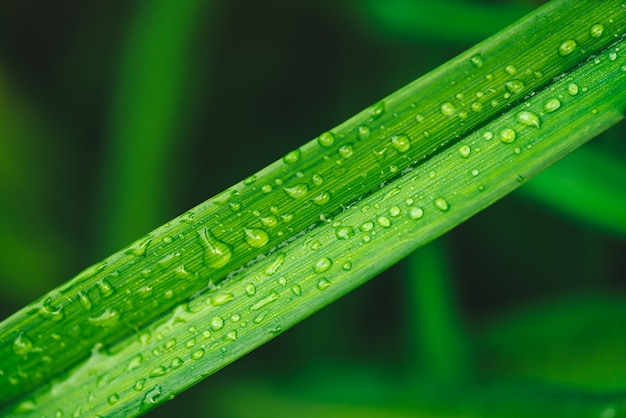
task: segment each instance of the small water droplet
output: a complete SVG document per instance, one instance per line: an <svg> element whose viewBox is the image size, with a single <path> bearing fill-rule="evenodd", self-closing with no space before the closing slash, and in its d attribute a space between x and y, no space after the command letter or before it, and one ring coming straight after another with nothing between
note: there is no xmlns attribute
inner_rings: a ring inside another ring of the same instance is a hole
<svg viewBox="0 0 626 418"><path fill-rule="evenodd" d="M226 293L222 294L216 295L210 298L210 301L211 305L216 306L221 306L226 304L234 299L234 295L231 293Z"/></svg>
<svg viewBox="0 0 626 418"><path fill-rule="evenodd" d="M14 353L19 356L23 356L29 353L32 349L33 343L22 331L14 341L12 347Z"/></svg>
<svg viewBox="0 0 626 418"><path fill-rule="evenodd" d="M223 242L218 240L209 230L206 226L197 230L200 240L201 245L204 247L204 263L207 267L215 269L226 265L232 256L232 251L230 246Z"/></svg>
<svg viewBox="0 0 626 418"><path fill-rule="evenodd" d="M590 29L590 33L591 37L596 38L597 38L603 35L604 29L604 25L600 24L594 24Z"/></svg>
<svg viewBox="0 0 626 418"><path fill-rule="evenodd" d="M411 206L414 202L415 201L411 198L409 197L405 199L405 203L407 206Z"/></svg>
<svg viewBox="0 0 626 418"><path fill-rule="evenodd" d="M318 174L314 174L312 177L312 181L314 185L319 186L323 184L323 178Z"/></svg>
<svg viewBox="0 0 626 418"><path fill-rule="evenodd" d="M102 297L108 297L112 295L114 291L113 287L107 278L104 278L96 282L96 284L100 293Z"/></svg>
<svg viewBox="0 0 626 418"><path fill-rule="evenodd" d="M216 316L210 319L210 327L213 331L217 331L221 330L224 326L224 319L218 316Z"/></svg>
<svg viewBox="0 0 626 418"><path fill-rule="evenodd" d="M111 405L113 405L119 402L120 398L118 394L112 394L107 398L107 402Z"/></svg>
<svg viewBox="0 0 626 418"><path fill-rule="evenodd" d="M366 232L371 231L374 227L374 226L373 222L369 221L365 222L360 226L360 230L363 232Z"/></svg>
<svg viewBox="0 0 626 418"><path fill-rule="evenodd" d="M236 330L235 330L228 332L223 338L224 341L234 341L236 340L238 335Z"/></svg>
<svg viewBox="0 0 626 418"><path fill-rule="evenodd" d="M324 191L312 198L312 202L316 205L320 205L319 206L327 204L330 201L331 197L329 192L325 191Z"/></svg>
<svg viewBox="0 0 626 418"><path fill-rule="evenodd" d="M245 185L249 185L253 184L256 180L256 175L253 175L243 180L243 184Z"/></svg>
<svg viewBox="0 0 626 418"><path fill-rule="evenodd" d="M189 349L194 347L196 344L196 338L191 338L185 343L185 347ZM215 320L218 325L221 318ZM222 321L222 327L223 325L223 319ZM216 318L211 318L214 319ZM219 329L221 329L220 327Z"/></svg>
<svg viewBox="0 0 626 418"><path fill-rule="evenodd" d="M509 81L505 83L505 87L508 92L512 94L518 93L522 92L525 86L525 85L522 80L515 79Z"/></svg>
<svg viewBox="0 0 626 418"><path fill-rule="evenodd" d="M366 125L360 125L357 129L357 137L361 140L363 140L369 137L370 133L370 128Z"/></svg>
<svg viewBox="0 0 626 418"><path fill-rule="evenodd" d="M256 324L259 324L263 321L265 317L269 312L270 311L266 310L255 317L252 322Z"/></svg>
<svg viewBox="0 0 626 418"><path fill-rule="evenodd" d="M180 357L174 357L170 363L170 367L171 369L175 369L181 366L184 362Z"/></svg>
<svg viewBox="0 0 626 418"><path fill-rule="evenodd" d="M252 283L248 283L245 287L246 294L249 296L253 296L256 292L256 288L254 284Z"/></svg>
<svg viewBox="0 0 626 418"><path fill-rule="evenodd" d="M392 206L389 210L389 212L390 216L395 217L399 216L401 212L400 208L397 206Z"/></svg>
<svg viewBox="0 0 626 418"><path fill-rule="evenodd" d="M441 198L436 198L434 201L434 205L439 209L442 211L446 211L449 210L450 207L448 203L445 199L440 197Z"/></svg>
<svg viewBox="0 0 626 418"><path fill-rule="evenodd" d="M250 310L258 310L277 300L278 299L280 295L276 292L271 292L271 293L251 306L250 305Z"/></svg>
<svg viewBox="0 0 626 418"><path fill-rule="evenodd" d="M144 387L145 383L145 379L140 379L133 385L133 389L136 391L142 391Z"/></svg>
<svg viewBox="0 0 626 418"><path fill-rule="evenodd" d="M329 131L323 133L319 136L317 140L319 144L320 145L324 147L329 147L333 145L334 141L335 138L333 133Z"/></svg>
<svg viewBox="0 0 626 418"><path fill-rule="evenodd" d="M341 226L335 230L335 232L337 239L343 240L347 240L354 236L354 230L352 227L346 226Z"/></svg>
<svg viewBox="0 0 626 418"><path fill-rule="evenodd" d="M441 105L440 110L442 114L446 116L450 116L454 115L456 109L455 108L453 104L449 102L446 102Z"/></svg>
<svg viewBox="0 0 626 418"><path fill-rule="evenodd" d="M300 160L301 155L301 151L299 148L288 153L283 157L283 161L287 164L293 164Z"/></svg>
<svg viewBox="0 0 626 418"><path fill-rule="evenodd" d="M376 220L377 224L381 226L382 227L387 228L391 226L391 222L387 217L383 216L379 216Z"/></svg>
<svg viewBox="0 0 626 418"><path fill-rule="evenodd" d="M78 300L81 306L85 311L89 311L92 309L93 305L92 301L86 293L82 291L77 292Z"/></svg>
<svg viewBox="0 0 626 418"><path fill-rule="evenodd" d="M485 140L489 140L493 139L493 133L489 131L486 131L482 136Z"/></svg>
<svg viewBox="0 0 626 418"><path fill-rule="evenodd" d="M349 144L347 144L342 146L338 149L338 153L341 157L345 159L349 158L353 155L354 151L353 146Z"/></svg>
<svg viewBox="0 0 626 418"><path fill-rule="evenodd" d="M135 369L144 363L144 359L143 355L139 354L138 354L131 358L127 367L127 371L130 371Z"/></svg>
<svg viewBox="0 0 626 418"><path fill-rule="evenodd" d="M317 284L317 288L320 290L324 290L331 286L331 285L330 281L326 278L320 278Z"/></svg>
<svg viewBox="0 0 626 418"><path fill-rule="evenodd" d="M423 209L420 207L413 207L409 212L409 214L410 218L415 219L421 219L424 213Z"/></svg>
<svg viewBox="0 0 626 418"><path fill-rule="evenodd" d="M516 70L515 66L511 65L507 65L505 68L505 70L507 73L512 75L513 74L517 71Z"/></svg>
<svg viewBox="0 0 626 418"><path fill-rule="evenodd" d="M469 157L471 153L471 149L469 146L465 145L461 145L458 149L458 152L460 156L464 158L468 158Z"/></svg>
<svg viewBox="0 0 626 418"><path fill-rule="evenodd" d="M284 263L286 258L286 257L285 253L279 253L271 264L265 269L264 274L267 276L271 276L275 274Z"/></svg>
<svg viewBox="0 0 626 418"><path fill-rule="evenodd" d="M295 284L296 285L292 285L291 288L292 293L297 296L301 296L301 287L299 285Z"/></svg>
<svg viewBox="0 0 626 418"><path fill-rule="evenodd" d="M471 106L470 106L473 111L477 112L481 110L482 110L483 106L481 102L476 101L471 104Z"/></svg>
<svg viewBox="0 0 626 418"><path fill-rule="evenodd" d="M500 138L501 142L508 144L513 143L516 137L516 134L514 130L509 128L507 128L500 132Z"/></svg>
<svg viewBox="0 0 626 418"><path fill-rule="evenodd" d="M535 114L531 112L527 111L522 111L517 114L517 121L524 125L528 126L532 126L536 128L540 128L541 121L539 117Z"/></svg>
<svg viewBox="0 0 626 418"><path fill-rule="evenodd" d="M272 186L270 184L266 184L261 187L261 191L264 193L270 193L272 190Z"/></svg>
<svg viewBox="0 0 626 418"><path fill-rule="evenodd" d="M244 236L245 242L249 245L254 248L260 248L266 245L269 240L269 236L265 230L258 228L244 228Z"/></svg>
<svg viewBox="0 0 626 418"><path fill-rule="evenodd" d="M425 117L421 114L417 114L415 117L416 122L420 123L424 121Z"/></svg>
<svg viewBox="0 0 626 418"><path fill-rule="evenodd" d="M167 370L162 366L158 366L151 370L149 374L149 377L153 378L162 376L166 374Z"/></svg>
<svg viewBox="0 0 626 418"><path fill-rule="evenodd" d="M123 252L126 254L131 254L138 257L144 256L146 252L148 244L152 241L153 237L149 235L131 245L128 249ZM186 214L181 217L181 221L185 222L183 218Z"/></svg>
<svg viewBox="0 0 626 418"><path fill-rule="evenodd" d="M570 39L561 43L558 48L558 52L561 56L565 56L569 55L576 49L577 45L576 41L571 39Z"/></svg>
<svg viewBox="0 0 626 418"><path fill-rule="evenodd" d="M347 271L351 270L352 266L352 262L351 261L347 261L342 265L342 269L345 271Z"/></svg>
<svg viewBox="0 0 626 418"><path fill-rule="evenodd" d="M305 183L301 183L290 187L283 187L283 189L288 196L295 199L301 198L303 196L308 192L308 187Z"/></svg>
<svg viewBox="0 0 626 418"><path fill-rule="evenodd" d="M482 56L479 54L475 54L470 58L470 62L475 68L479 68L483 66L484 62Z"/></svg>
<svg viewBox="0 0 626 418"><path fill-rule="evenodd" d="M119 310L112 308L106 308L104 312L100 315L96 317L92 317L88 318L89 323L96 326L103 327L108 327L113 326L117 324L119 320L120 314Z"/></svg>
<svg viewBox="0 0 626 418"><path fill-rule="evenodd" d="M385 109L385 102L382 100L370 107L369 112L370 116L370 120L375 120L377 119L384 113Z"/></svg>
<svg viewBox="0 0 626 418"><path fill-rule="evenodd" d="M617 58L617 54L615 52L611 52L609 55L609 60L611 61L615 61Z"/></svg>
<svg viewBox="0 0 626 418"><path fill-rule="evenodd" d="M402 153L408 151L410 148L410 138L405 134L400 134L392 136L391 141L392 146L399 152Z"/></svg>
<svg viewBox="0 0 626 418"><path fill-rule="evenodd" d="M205 356L205 350L203 349L196 349L191 355L191 359L194 360L198 360Z"/></svg>
<svg viewBox="0 0 626 418"><path fill-rule="evenodd" d="M573 96L577 95L579 91L579 86L574 83L570 83L567 88L568 92L571 96Z"/></svg>
<svg viewBox="0 0 626 418"><path fill-rule="evenodd" d="M546 102L544 106L544 110L548 113L554 112L555 111L559 109L561 105L561 103L558 99L554 98L552 98Z"/></svg>
<svg viewBox="0 0 626 418"><path fill-rule="evenodd" d="M479 170L477 169L472 169L471 171L471 175L475 177L476 176L478 176L479 172Z"/></svg>
<svg viewBox="0 0 626 418"><path fill-rule="evenodd" d="M326 271L332 266L332 262L329 258L325 257L323 257L316 262L313 268L314 272L318 274L322 273Z"/></svg>

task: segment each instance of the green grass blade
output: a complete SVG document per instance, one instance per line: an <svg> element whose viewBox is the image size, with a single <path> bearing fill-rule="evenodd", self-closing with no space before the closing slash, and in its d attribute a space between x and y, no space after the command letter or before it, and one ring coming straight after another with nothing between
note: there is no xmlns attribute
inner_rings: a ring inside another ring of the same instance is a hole
<svg viewBox="0 0 626 418"><path fill-rule="evenodd" d="M0 399L6 415L52 416L60 409L68 415L132 416L147 411L287 329L518 187L523 181L622 119L626 101L626 60L623 55L626 12L620 2L556 1L399 91L223 193L173 220L10 317L0 325Z"/></svg>

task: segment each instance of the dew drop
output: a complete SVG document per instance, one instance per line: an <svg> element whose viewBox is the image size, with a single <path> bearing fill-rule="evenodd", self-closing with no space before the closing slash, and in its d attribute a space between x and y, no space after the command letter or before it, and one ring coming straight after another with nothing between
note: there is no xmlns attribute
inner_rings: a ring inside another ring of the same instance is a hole
<svg viewBox="0 0 626 418"><path fill-rule="evenodd" d="M153 237L149 235L148 236L138 241L131 245L128 249L123 252L126 254L131 254L137 257L144 256L146 252L148 244L152 241ZM181 221L184 222L184 218L186 214L181 216Z"/></svg>
<svg viewBox="0 0 626 418"><path fill-rule="evenodd" d="M424 213L423 209L420 207L414 207L409 211L409 215L411 219L421 219Z"/></svg>
<svg viewBox="0 0 626 418"><path fill-rule="evenodd" d="M450 207L448 203L445 199L440 197L434 200L434 205L439 209L444 212L448 210L449 210Z"/></svg>
<svg viewBox="0 0 626 418"><path fill-rule="evenodd" d="M347 261L342 265L342 269L345 271L347 271L351 270L352 266L352 262L351 261Z"/></svg>
<svg viewBox="0 0 626 418"><path fill-rule="evenodd" d="M295 199L301 198L303 196L308 192L308 187L305 183L301 183L290 187L283 187L283 189L288 196Z"/></svg>
<svg viewBox="0 0 626 418"><path fill-rule="evenodd" d="M479 170L477 169L472 169L471 171L471 175L475 177L476 176L478 176L479 172Z"/></svg>
<svg viewBox="0 0 626 418"><path fill-rule="evenodd" d="M314 272L318 274L322 273L326 271L332 266L332 262L329 258L325 257L323 257L317 261L313 268Z"/></svg>
<svg viewBox="0 0 626 418"><path fill-rule="evenodd" d="M574 96L578 94L579 90L579 86L573 83L570 83L567 88L568 92L571 96Z"/></svg>
<svg viewBox="0 0 626 418"><path fill-rule="evenodd" d="M77 292L78 300L81 306L85 311L89 311L92 309L93 305L92 301L86 293L82 291Z"/></svg>
<svg viewBox="0 0 626 418"><path fill-rule="evenodd" d="M230 246L219 240L212 234L206 226L197 230L200 240L201 245L204 247L204 263L207 267L215 269L226 265L232 256L232 251Z"/></svg>
<svg viewBox="0 0 626 418"><path fill-rule="evenodd" d="M561 105L561 103L558 99L554 98L552 98L545 103L544 108L544 109L547 113L551 113L559 109Z"/></svg>
<svg viewBox="0 0 626 418"><path fill-rule="evenodd" d="M204 349L197 349L199 350L195 350L191 355L191 359L194 360L198 360L204 357L205 353Z"/></svg>
<svg viewBox="0 0 626 418"><path fill-rule="evenodd" d="M248 283L245 287L246 294L249 296L253 296L256 292L256 288L254 284L252 283Z"/></svg>
<svg viewBox="0 0 626 418"><path fill-rule="evenodd" d="M477 112L481 110L482 110L483 106L481 102L476 101L471 104L471 106L470 106L473 111Z"/></svg>
<svg viewBox="0 0 626 418"><path fill-rule="evenodd" d="M333 145L335 137L334 136L332 132L328 131L323 133L319 136L317 140L320 146L327 147L329 147Z"/></svg>
<svg viewBox="0 0 626 418"><path fill-rule="evenodd" d="M229 206L232 211L236 212L240 210L242 206L241 203L237 202L229 202Z"/></svg>
<svg viewBox="0 0 626 418"><path fill-rule="evenodd" d="M493 139L493 133L489 131L486 131L482 136L485 140L489 140Z"/></svg>
<svg viewBox="0 0 626 418"><path fill-rule="evenodd" d="M440 110L442 114L446 116L450 116L454 115L456 109L455 108L453 104L449 102L446 102L441 105Z"/></svg>
<svg viewBox="0 0 626 418"><path fill-rule="evenodd" d="M395 217L399 216L401 212L400 208L397 206L392 206L389 210L389 212L390 216Z"/></svg>
<svg viewBox="0 0 626 418"><path fill-rule="evenodd" d="M175 357L170 363L170 367L171 369L175 369L181 366L184 362L180 357Z"/></svg>
<svg viewBox="0 0 626 418"><path fill-rule="evenodd" d="M387 217L383 216L379 216L376 220L377 224L381 226L381 227L388 228L391 226L391 222Z"/></svg>
<svg viewBox="0 0 626 418"><path fill-rule="evenodd" d="M285 253L279 253L276 257L274 261L265 269L264 274L267 276L271 276L275 274L284 263L286 258L286 257Z"/></svg>
<svg viewBox="0 0 626 418"><path fill-rule="evenodd" d="M296 285L292 285L291 288L292 293L296 296L301 296L301 288L299 285L295 284Z"/></svg>
<svg viewBox="0 0 626 418"><path fill-rule="evenodd" d="M324 290L331 286L331 285L330 281L326 278L321 278L317 283L317 288L320 290Z"/></svg>
<svg viewBox="0 0 626 418"><path fill-rule="evenodd" d="M507 73L512 75L513 74L517 71L516 70L515 66L511 65L509 65L505 67L505 70Z"/></svg>
<svg viewBox="0 0 626 418"><path fill-rule="evenodd" d="M136 391L142 391L144 387L145 383L145 379L140 379L133 385L133 389Z"/></svg>
<svg viewBox="0 0 626 418"><path fill-rule="evenodd" d="M508 144L512 143L515 139L516 138L516 134L514 130L509 128L507 128L500 132L500 139L502 143Z"/></svg>
<svg viewBox="0 0 626 418"><path fill-rule="evenodd" d="M360 226L360 230L363 232L366 232L371 231L374 227L374 226L373 222L369 221L365 222Z"/></svg>
<svg viewBox="0 0 626 418"><path fill-rule="evenodd" d="M120 398L118 394L112 394L107 398L107 402L111 405L113 405L119 402Z"/></svg>
<svg viewBox="0 0 626 418"><path fill-rule="evenodd" d="M243 184L245 185L249 185L253 184L256 180L256 175L253 175L243 180Z"/></svg>
<svg viewBox="0 0 626 418"><path fill-rule="evenodd" d="M528 126L532 126L536 128L540 128L541 121L537 115L531 112L527 111L522 111L517 114L517 121L524 125Z"/></svg>
<svg viewBox="0 0 626 418"><path fill-rule="evenodd" d="M210 301L211 305L216 306L221 306L226 304L234 299L234 295L231 293L225 293L223 294L217 295L210 298Z"/></svg>
<svg viewBox="0 0 626 418"><path fill-rule="evenodd" d="M425 117L421 114L417 114L415 117L416 122L420 123L424 121Z"/></svg>
<svg viewBox="0 0 626 418"><path fill-rule="evenodd" d="M375 120L377 119L384 113L385 109L385 102L383 101L379 101L379 102L370 107L369 111L370 117L371 120Z"/></svg>
<svg viewBox="0 0 626 418"><path fill-rule="evenodd" d="M283 161L287 164L293 164L300 160L301 155L301 151L299 148L288 153L283 157Z"/></svg>
<svg viewBox="0 0 626 418"><path fill-rule="evenodd" d="M186 342L185 345L186 348L191 348L195 346L196 344L196 339L194 338L192 338ZM215 321L219 323L219 320L217 320ZM223 319L222 322L223 324ZM213 319L215 319L214 317ZM221 319L220 317L219 319Z"/></svg>
<svg viewBox="0 0 626 418"><path fill-rule="evenodd" d="M234 330L229 332L223 337L223 340L228 341L233 341L237 340L237 332L238 331Z"/></svg>
<svg viewBox="0 0 626 418"><path fill-rule="evenodd" d="M263 225L271 228L276 226L277 224L278 226L278 220L275 215L270 215L265 217L261 217L260 220Z"/></svg>
<svg viewBox="0 0 626 418"><path fill-rule="evenodd" d="M602 36L605 28L604 27L602 24L594 24L590 29L590 33L591 37L596 38Z"/></svg>
<svg viewBox="0 0 626 418"><path fill-rule="evenodd" d="M135 369L142 365L144 361L144 357L140 354L138 354L131 358L127 367L127 371L130 371Z"/></svg>
<svg viewBox="0 0 626 418"><path fill-rule="evenodd" d="M313 185L319 186L323 184L323 178L318 174L314 174L312 177L312 182L315 184Z"/></svg>
<svg viewBox="0 0 626 418"><path fill-rule="evenodd" d="M276 292L272 291L269 295L258 301L250 307L250 310L254 310L252 311L258 310L277 300L278 299L280 295Z"/></svg>
<svg viewBox="0 0 626 418"><path fill-rule="evenodd" d="M102 297L108 297L112 295L114 291L114 289L110 282L105 278L102 279L96 282L96 284L100 293Z"/></svg>
<svg viewBox="0 0 626 418"><path fill-rule="evenodd" d="M349 158L353 155L354 151L353 146L349 144L347 144L342 146L338 149L338 153L341 157L345 159Z"/></svg>
<svg viewBox="0 0 626 418"><path fill-rule="evenodd" d="M260 248L266 245L269 240L269 236L265 230L258 228L244 228L244 236L245 242L249 245L254 248Z"/></svg>
<svg viewBox="0 0 626 418"><path fill-rule="evenodd" d="M347 240L354 236L354 230L352 227L346 226L341 226L335 230L335 234L337 238L338 239L343 240Z"/></svg>
<svg viewBox="0 0 626 418"><path fill-rule="evenodd" d="M469 157L471 152L471 148L469 146L465 145L461 145L458 149L458 152L460 156L464 158L468 158Z"/></svg>
<svg viewBox="0 0 626 418"><path fill-rule="evenodd" d="M398 152L403 153L409 150L410 148L410 138L405 134L400 134L392 136L391 141L392 146L398 151Z"/></svg>
<svg viewBox="0 0 626 418"><path fill-rule="evenodd" d="M569 55L576 49L577 45L576 41L575 41L571 39L565 41L560 44L558 48L558 52L561 56L565 56Z"/></svg>
<svg viewBox="0 0 626 418"><path fill-rule="evenodd" d="M88 318L89 323L96 326L103 327L108 327L113 326L117 324L119 320L120 314L119 310L112 308L106 308L106 310L100 315L96 317L92 317Z"/></svg>
<svg viewBox="0 0 626 418"><path fill-rule="evenodd" d="M13 342L12 348L14 353L19 356L23 356L29 353L32 349L33 343L22 331L18 336Z"/></svg>
<svg viewBox="0 0 626 418"><path fill-rule="evenodd" d="M324 191L312 198L312 202L316 205L320 205L319 206L327 204L330 201L331 197L329 192L325 191Z"/></svg>
<svg viewBox="0 0 626 418"><path fill-rule="evenodd" d="M518 93L522 92L525 86L525 85L521 80L515 79L509 81L505 83L505 87L508 92L512 94Z"/></svg>
<svg viewBox="0 0 626 418"><path fill-rule="evenodd" d="M484 62L482 56L479 54L475 54L470 58L470 62L475 68L479 68L483 66Z"/></svg>
<svg viewBox="0 0 626 418"><path fill-rule="evenodd" d="M221 330L224 326L224 319L218 316L216 316L210 319L210 327L213 331L217 331Z"/></svg>
<svg viewBox="0 0 626 418"><path fill-rule="evenodd" d="M611 61L615 61L617 58L617 54L615 52L611 52L609 55L609 60Z"/></svg>
<svg viewBox="0 0 626 418"><path fill-rule="evenodd" d="M162 366L158 366L150 371L149 376L149 377L153 378L162 376L166 374L167 370Z"/></svg>
<svg viewBox="0 0 626 418"><path fill-rule="evenodd" d="M370 128L366 125L360 125L357 129L357 137L361 140L363 140L369 137L370 133Z"/></svg>

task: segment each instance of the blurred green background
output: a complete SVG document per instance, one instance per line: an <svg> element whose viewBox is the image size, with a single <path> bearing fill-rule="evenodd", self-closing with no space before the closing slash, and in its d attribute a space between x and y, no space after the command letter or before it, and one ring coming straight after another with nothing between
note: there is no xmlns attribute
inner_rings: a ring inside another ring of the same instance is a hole
<svg viewBox="0 0 626 418"><path fill-rule="evenodd" d="M131 241L240 180L530 12L544 2L535 0L398 0L294 1L206 0L8 1L0 2L0 319L5 317ZM549 416L594 416L609 418L619 415L626 392L626 282L626 128L623 122L447 235L283 335L152 412L150 416L283 417Z"/></svg>

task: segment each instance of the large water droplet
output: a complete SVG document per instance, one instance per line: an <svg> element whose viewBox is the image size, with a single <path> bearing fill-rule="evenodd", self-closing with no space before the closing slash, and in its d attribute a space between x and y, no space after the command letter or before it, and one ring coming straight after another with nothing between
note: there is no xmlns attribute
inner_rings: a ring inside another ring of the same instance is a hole
<svg viewBox="0 0 626 418"><path fill-rule="evenodd" d="M224 326L224 322L223 318L217 316L210 319L210 327L213 331L217 331L221 330Z"/></svg>
<svg viewBox="0 0 626 418"><path fill-rule="evenodd" d="M516 134L514 130L509 128L505 128L500 134L500 139L503 143L508 144L513 143L516 137Z"/></svg>
<svg viewBox="0 0 626 418"><path fill-rule="evenodd" d="M166 374L167 372L166 368L162 366L158 366L156 367L150 371L149 376L149 377L153 378L162 376Z"/></svg>
<svg viewBox="0 0 626 418"><path fill-rule="evenodd" d="M335 137L334 137L333 133L328 131L321 134L317 139L319 144L320 145L324 147L329 147L333 145Z"/></svg>
<svg viewBox="0 0 626 418"><path fill-rule="evenodd" d="M324 191L313 197L312 202L317 205L322 205L326 204L330 201L331 197L329 192L325 191Z"/></svg>
<svg viewBox="0 0 626 418"><path fill-rule="evenodd" d="M405 134L400 134L392 136L391 141L392 146L398 151L398 152L403 153L409 150L411 145L410 142L410 138Z"/></svg>
<svg viewBox="0 0 626 418"><path fill-rule="evenodd" d="M274 261L265 269L264 273L266 276L270 276L274 275L283 264L284 264L286 257L285 253L278 253Z"/></svg>
<svg viewBox="0 0 626 418"><path fill-rule="evenodd" d="M366 221L368 222L364 222L360 227L360 230L363 232L367 232L371 231L374 227L374 226L373 222L369 221Z"/></svg>
<svg viewBox="0 0 626 418"><path fill-rule="evenodd" d="M328 270L332 265L332 261L328 258L327 257L323 257L317 261L313 268L314 272L319 274L324 272Z"/></svg>
<svg viewBox="0 0 626 418"><path fill-rule="evenodd" d="M301 155L301 151L299 148L288 153L283 157L283 161L287 164L293 164L300 160Z"/></svg>
<svg viewBox="0 0 626 418"><path fill-rule="evenodd" d="M317 284L317 288L320 290L324 290L331 286L331 285L330 281L326 278L320 278Z"/></svg>
<svg viewBox="0 0 626 418"><path fill-rule="evenodd" d="M263 224L263 225L271 228L276 226L278 223L278 219L273 215L269 215L265 217L261 217L260 220Z"/></svg>
<svg viewBox="0 0 626 418"><path fill-rule="evenodd" d="M260 248L267 244L269 240L269 236L265 230L258 228L244 228L244 236L245 242L249 245L254 248Z"/></svg>
<svg viewBox="0 0 626 418"><path fill-rule="evenodd" d="M505 83L505 87L509 93L513 94L522 92L525 86L525 85L522 80L515 79L509 81Z"/></svg>
<svg viewBox="0 0 626 418"><path fill-rule="evenodd" d="M291 288L292 293L297 296L301 296L301 288L299 285L295 284L296 285L292 285Z"/></svg>
<svg viewBox="0 0 626 418"><path fill-rule="evenodd" d="M256 292L256 288L254 284L252 283L248 283L245 287L246 294L249 296L253 296Z"/></svg>
<svg viewBox="0 0 626 418"><path fill-rule="evenodd" d="M346 226L341 226L335 230L335 232L337 239L343 240L347 240L354 236L354 230L352 227Z"/></svg>
<svg viewBox="0 0 626 418"><path fill-rule="evenodd" d="M471 149L469 146L465 145L461 145L458 149L458 152L460 156L464 158L468 158L469 157L471 153Z"/></svg>
<svg viewBox="0 0 626 418"><path fill-rule="evenodd" d="M203 349L196 349L191 355L191 359L194 360L198 360L202 358L205 354L205 350Z"/></svg>
<svg viewBox="0 0 626 418"><path fill-rule="evenodd" d="M479 68L483 66L484 62L482 56L479 54L474 54L470 59L471 64L476 68Z"/></svg>
<svg viewBox="0 0 626 418"><path fill-rule="evenodd" d="M603 35L604 29L604 25L600 24L594 24L590 29L590 33L591 37L596 38L597 38Z"/></svg>
<svg viewBox="0 0 626 418"><path fill-rule="evenodd" d="M443 115L450 116L454 115L456 109L455 108L453 104L449 102L446 102L441 105L440 110Z"/></svg>
<svg viewBox="0 0 626 418"><path fill-rule="evenodd" d="M528 126L532 126L536 128L540 128L541 121L539 117L535 114L529 111L522 111L517 114L517 121L524 125Z"/></svg>
<svg viewBox="0 0 626 418"><path fill-rule="evenodd" d="M421 219L424 213L423 209L420 207L413 207L409 212L409 216L413 219Z"/></svg>
<svg viewBox="0 0 626 418"><path fill-rule="evenodd" d="M120 398L118 394L116 393L111 395L107 398L107 402L111 405L113 405L119 402Z"/></svg>
<svg viewBox="0 0 626 418"><path fill-rule="evenodd" d="M32 349L33 343L22 331L14 341L12 347L14 353L19 356L23 356L29 353Z"/></svg>
<svg viewBox="0 0 626 418"><path fill-rule="evenodd" d="M155 387L148 391L144 397L143 402L145 404L156 404L156 398L158 398L161 394L161 387L160 385L156 385ZM143 383L141 386L143 387Z"/></svg>
<svg viewBox="0 0 626 418"><path fill-rule="evenodd" d="M231 247L223 242L218 240L209 230L206 226L199 229L197 232L200 238L200 243L205 248L204 255L204 264L210 268L219 268L227 264L232 255Z"/></svg>
<svg viewBox="0 0 626 418"><path fill-rule="evenodd" d="M250 307L250 310L258 310L277 300L278 299L280 295L276 292L271 292L269 295L258 301Z"/></svg>
<svg viewBox="0 0 626 418"><path fill-rule="evenodd" d="M100 293L102 297L108 297L112 295L114 291L114 289L110 282L107 278L104 278L96 282L96 284Z"/></svg>
<svg viewBox="0 0 626 418"><path fill-rule="evenodd" d="M559 45L558 52L561 56L565 56L569 55L576 49L577 45L576 41L571 39L563 42Z"/></svg>
<svg viewBox="0 0 626 418"><path fill-rule="evenodd" d="M544 110L548 113L551 113L559 109L561 105L561 103L558 99L554 98L552 98L547 101L544 106Z"/></svg>
<svg viewBox="0 0 626 418"><path fill-rule="evenodd" d="M338 149L338 153L341 157L345 159L349 158L353 155L354 151L353 147L351 144L347 144L342 146Z"/></svg>
<svg viewBox="0 0 626 418"><path fill-rule="evenodd" d="M308 187L305 183L301 183L290 187L283 187L283 189L288 196L295 199L301 198L303 196L308 192Z"/></svg>
<svg viewBox="0 0 626 418"><path fill-rule="evenodd" d="M439 209L442 211L445 211L449 210L450 207L448 203L444 198L440 197L441 198L436 198L434 201L434 205Z"/></svg>
<svg viewBox="0 0 626 418"><path fill-rule="evenodd" d="M387 217L383 216L379 216L376 220L377 224L381 226L382 227L387 228L391 226L391 222Z"/></svg>
<svg viewBox="0 0 626 418"><path fill-rule="evenodd" d="M100 315L96 317L92 317L88 318L89 323L96 326L103 327L108 327L113 326L117 324L119 320L120 314L119 310L112 308L106 308L106 310Z"/></svg>
<svg viewBox="0 0 626 418"><path fill-rule="evenodd" d="M138 241L131 245L128 249L123 252L126 254L131 254L137 256L137 257L144 256L146 252L148 244L152 241L153 237L149 235L144 238ZM181 218L182 222L184 214Z"/></svg>
<svg viewBox="0 0 626 418"><path fill-rule="evenodd" d="M363 140L369 137L370 133L370 128L366 125L360 125L357 129L357 137L361 140Z"/></svg>
<svg viewBox="0 0 626 418"><path fill-rule="evenodd" d="M579 86L574 83L570 83L567 88L568 92L571 96L573 96L577 95L579 91Z"/></svg>
<svg viewBox="0 0 626 418"><path fill-rule="evenodd" d="M377 119L384 113L385 109L385 102L381 100L382 101L380 101L369 108L370 120L375 120Z"/></svg>
<svg viewBox="0 0 626 418"><path fill-rule="evenodd" d="M86 293L82 291L77 292L78 300L81 306L85 311L89 311L92 309L93 305L92 301Z"/></svg>
<svg viewBox="0 0 626 418"><path fill-rule="evenodd" d="M216 295L210 298L210 301L211 305L216 306L221 306L226 304L234 299L234 295L231 293L224 293L222 294Z"/></svg>
<svg viewBox="0 0 626 418"><path fill-rule="evenodd" d="M235 341L237 338L238 337L236 329L232 331L228 332L223 338L224 341Z"/></svg>
<svg viewBox="0 0 626 418"><path fill-rule="evenodd" d="M137 368L143 364L144 360L144 359L143 355L139 354L138 354L133 357L130 360L126 370L129 371L133 370Z"/></svg>

